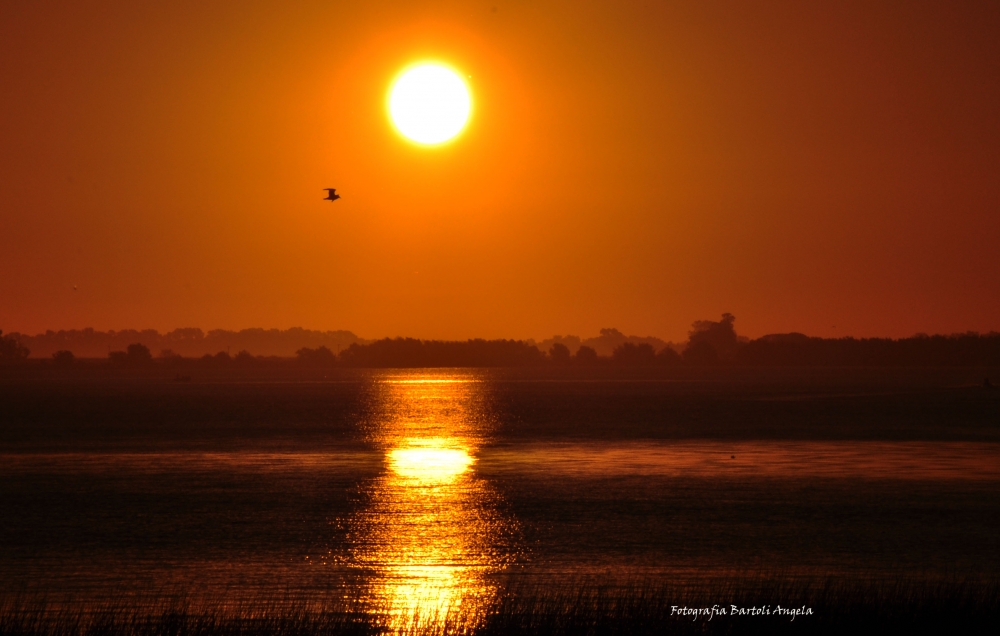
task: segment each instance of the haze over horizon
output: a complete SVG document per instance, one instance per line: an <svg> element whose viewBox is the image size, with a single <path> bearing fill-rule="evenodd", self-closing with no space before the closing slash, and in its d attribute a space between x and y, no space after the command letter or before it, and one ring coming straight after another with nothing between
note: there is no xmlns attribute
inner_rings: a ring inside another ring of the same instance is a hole
<svg viewBox="0 0 1000 636"><path fill-rule="evenodd" d="M683 342L692 321L735 313L738 333L750 337L796 331L826 338L1000 331L1000 117L1000 6L943 3L709 3L490 2L252 3L86 1L6 3L0 11L0 212L0 330L30 334L62 329L280 328L347 329L366 339L401 336L431 339L588 337L611 325L626 333ZM468 129L454 142L432 150L403 142L387 122L384 104L390 81L403 67L421 59L439 59L467 73L474 106ZM336 187L343 200L325 203L323 187Z"/></svg>

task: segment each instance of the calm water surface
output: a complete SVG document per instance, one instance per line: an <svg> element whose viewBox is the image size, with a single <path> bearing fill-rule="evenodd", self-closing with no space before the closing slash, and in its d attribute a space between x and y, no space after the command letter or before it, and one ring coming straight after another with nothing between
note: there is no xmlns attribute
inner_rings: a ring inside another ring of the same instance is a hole
<svg viewBox="0 0 1000 636"><path fill-rule="evenodd" d="M167 450L103 447L80 452L63 449L42 452L9 447L1 455L0 593L31 592L59 599L100 599L126 594L287 599L321 604L350 595L401 626L448 613L476 613L512 576L559 586L585 578L610 582L655 578L694 580L756 570L784 576L943 576L967 571L996 575L1000 561L1000 445L995 441L858 439L656 439L608 434L534 438L506 433L514 416L488 374L474 371L377 373L358 383L347 417L351 425L335 440L272 451L262 448ZM551 409L555 387L546 389L545 408Z"/></svg>

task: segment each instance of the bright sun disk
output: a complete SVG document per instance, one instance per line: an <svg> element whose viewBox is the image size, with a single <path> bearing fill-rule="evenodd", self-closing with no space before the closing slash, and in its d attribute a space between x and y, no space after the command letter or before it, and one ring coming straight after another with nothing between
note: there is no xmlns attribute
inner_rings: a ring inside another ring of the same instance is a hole
<svg viewBox="0 0 1000 636"><path fill-rule="evenodd" d="M401 74L392 86L389 98L389 112L392 122L402 135L415 142L428 145L440 144L455 137L466 126L471 110L471 97L465 82L454 70L439 64L427 63L411 67Z"/></svg>

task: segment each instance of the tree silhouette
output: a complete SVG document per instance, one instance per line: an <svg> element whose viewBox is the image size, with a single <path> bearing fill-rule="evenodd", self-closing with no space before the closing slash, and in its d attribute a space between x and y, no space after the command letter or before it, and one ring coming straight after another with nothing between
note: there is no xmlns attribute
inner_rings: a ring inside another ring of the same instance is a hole
<svg viewBox="0 0 1000 636"><path fill-rule="evenodd" d="M127 346L126 351L127 361L129 365L136 366L143 366L152 363L152 356L150 350L144 345L140 343L134 343Z"/></svg>
<svg viewBox="0 0 1000 636"><path fill-rule="evenodd" d="M126 351L112 351L108 353L109 362L114 366L130 366L135 367L148 365L152 363L152 356L148 348L144 345L140 343L134 343L127 346Z"/></svg>
<svg viewBox="0 0 1000 636"><path fill-rule="evenodd" d="M568 364L570 362L571 356L569 349L563 344L555 342L549 350L549 356L552 361L557 364L562 365Z"/></svg>
<svg viewBox="0 0 1000 636"><path fill-rule="evenodd" d="M1 329L0 331L0 362L6 362L10 363L24 361L31 352L20 343L18 339L12 334L4 337Z"/></svg>
<svg viewBox="0 0 1000 636"><path fill-rule="evenodd" d="M597 363L598 357L596 350L588 346L581 346L577 351L574 357L575 362L578 364L588 365Z"/></svg>
<svg viewBox="0 0 1000 636"><path fill-rule="evenodd" d="M695 366L709 366L719 364L719 357L714 347L706 340L700 340L688 345L682 354L682 358L685 363Z"/></svg>
<svg viewBox="0 0 1000 636"><path fill-rule="evenodd" d="M652 346L648 343L636 344L626 342L612 350L612 361L616 364L630 366L648 366L653 364L656 359L655 352Z"/></svg>
<svg viewBox="0 0 1000 636"><path fill-rule="evenodd" d="M71 350L61 350L52 354L53 363L58 366L64 367L73 365L75 357Z"/></svg>
<svg viewBox="0 0 1000 636"><path fill-rule="evenodd" d="M670 347L664 347L656 356L656 364L662 366L678 366L682 364L682 359L680 355L677 351Z"/></svg>
<svg viewBox="0 0 1000 636"><path fill-rule="evenodd" d="M688 348L701 343L709 344L718 359L728 361L733 359L742 343L734 330L735 317L729 313L723 313L720 321L699 320L694 322L689 333ZM695 352L695 357L703 356L708 354Z"/></svg>
<svg viewBox="0 0 1000 636"><path fill-rule="evenodd" d="M128 363L128 354L124 351L111 351L108 355L109 363L114 366L126 366Z"/></svg>
<svg viewBox="0 0 1000 636"><path fill-rule="evenodd" d="M184 358L180 355L176 353L171 349L162 349L159 355L159 359L162 364L168 366L178 366L184 363Z"/></svg>
<svg viewBox="0 0 1000 636"><path fill-rule="evenodd" d="M312 366L333 366L336 362L336 355L324 345L314 349L306 348L301 348L296 352L297 360L301 363Z"/></svg>

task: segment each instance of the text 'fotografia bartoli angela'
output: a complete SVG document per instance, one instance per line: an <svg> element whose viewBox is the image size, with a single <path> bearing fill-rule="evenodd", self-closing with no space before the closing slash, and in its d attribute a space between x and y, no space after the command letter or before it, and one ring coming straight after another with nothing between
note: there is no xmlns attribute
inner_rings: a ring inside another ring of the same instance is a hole
<svg viewBox="0 0 1000 636"><path fill-rule="evenodd" d="M810 616L814 614L812 608L805 606L794 608L777 605L773 607L769 605L743 607L732 604L728 606L714 605L710 607L703 607L671 606L671 616L679 616L690 617L694 620L705 618L709 620L716 616L730 616L737 617L746 616L753 617L784 616L793 621L800 616Z"/></svg>

